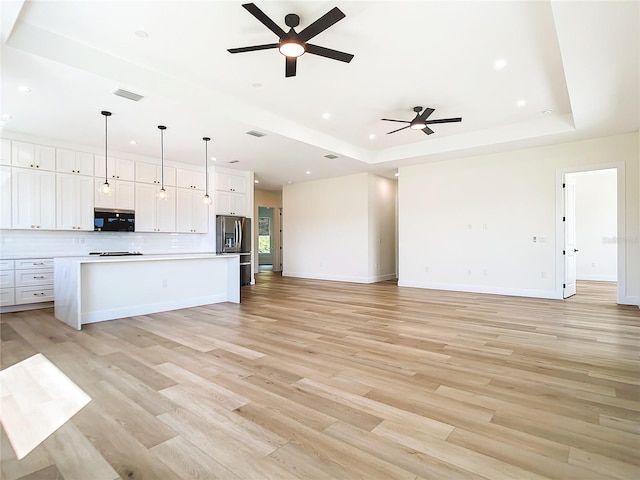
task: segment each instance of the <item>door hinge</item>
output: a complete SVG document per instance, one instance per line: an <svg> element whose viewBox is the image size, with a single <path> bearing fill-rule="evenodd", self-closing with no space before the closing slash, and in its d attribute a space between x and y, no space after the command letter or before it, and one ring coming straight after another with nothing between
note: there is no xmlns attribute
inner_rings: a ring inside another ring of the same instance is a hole
<svg viewBox="0 0 640 480"><path fill-rule="evenodd" d="M562 252L563 255L566 255L566 251L564 249Z"/></svg>
<svg viewBox="0 0 640 480"><path fill-rule="evenodd" d="M563 215L562 221L565 222L566 221L566 217L564 216Z"/></svg>
<svg viewBox="0 0 640 480"><path fill-rule="evenodd" d="M564 182L562 185L562 188L565 188L566 186L566 185Z"/></svg>
<svg viewBox="0 0 640 480"><path fill-rule="evenodd" d="M566 284L563 283L563 289L566 288Z"/></svg>

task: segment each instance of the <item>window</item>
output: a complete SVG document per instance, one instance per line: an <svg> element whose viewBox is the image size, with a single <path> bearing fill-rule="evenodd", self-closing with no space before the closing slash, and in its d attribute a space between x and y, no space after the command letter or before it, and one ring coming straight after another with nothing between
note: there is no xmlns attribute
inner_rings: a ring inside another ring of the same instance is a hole
<svg viewBox="0 0 640 480"><path fill-rule="evenodd" d="M268 217L259 217L258 221L259 247L259 254L271 254L271 219Z"/></svg>

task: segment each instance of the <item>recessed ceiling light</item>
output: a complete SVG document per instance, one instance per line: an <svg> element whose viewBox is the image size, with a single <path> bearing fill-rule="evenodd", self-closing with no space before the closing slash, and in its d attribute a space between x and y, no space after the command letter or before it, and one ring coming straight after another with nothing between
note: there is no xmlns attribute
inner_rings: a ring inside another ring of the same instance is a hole
<svg viewBox="0 0 640 480"><path fill-rule="evenodd" d="M326 112L322 114L322 118L324 119L328 119L330 118L330 114L327 112Z"/></svg>
<svg viewBox="0 0 640 480"><path fill-rule="evenodd" d="M30 87L26 86L23 85L18 88L19 91L23 93L30 93L32 91Z"/></svg>
<svg viewBox="0 0 640 480"><path fill-rule="evenodd" d="M549 110L544 110L540 113L547 115L551 114L552 112L552 110L551 110L547 109Z"/></svg>
<svg viewBox="0 0 640 480"><path fill-rule="evenodd" d="M133 140L130 140L129 144L130 143L132 145L137 145L137 141Z"/></svg>
<svg viewBox="0 0 640 480"><path fill-rule="evenodd" d="M369 137L370 140L374 140L376 138L375 134L370 134Z"/></svg>
<svg viewBox="0 0 640 480"><path fill-rule="evenodd" d="M149 34L146 31L142 30L137 30L136 32L135 30L135 35L139 37L140 38L148 38Z"/></svg>
<svg viewBox="0 0 640 480"><path fill-rule="evenodd" d="M2 114L1 118L3 119L1 120L9 120L13 118L12 115L8 114Z"/></svg>
<svg viewBox="0 0 640 480"><path fill-rule="evenodd" d="M215 156L214 158L212 155L211 160L215 162L217 160Z"/></svg>
<svg viewBox="0 0 640 480"><path fill-rule="evenodd" d="M526 106L527 102L525 101L527 100L521 99L517 101L516 106L518 107L522 107Z"/></svg>
<svg viewBox="0 0 640 480"><path fill-rule="evenodd" d="M399 173L397 171L395 174L395 177L399 177Z"/></svg>
<svg viewBox="0 0 640 480"><path fill-rule="evenodd" d="M259 184L260 183L258 179L254 179L254 183L257 184Z"/></svg>
<svg viewBox="0 0 640 480"><path fill-rule="evenodd" d="M255 88L259 88L262 87L262 84L257 82L255 83L254 83L251 85Z"/></svg>
<svg viewBox="0 0 640 480"><path fill-rule="evenodd" d="M305 175L310 175L311 173L312 172L307 170L305 173L307 174Z"/></svg>
<svg viewBox="0 0 640 480"><path fill-rule="evenodd" d="M287 183L290 184L293 182L289 180Z"/></svg>
<svg viewBox="0 0 640 480"><path fill-rule="evenodd" d="M505 68L507 64L506 60L502 59L497 59L494 64L495 71L496 70L501 70Z"/></svg>

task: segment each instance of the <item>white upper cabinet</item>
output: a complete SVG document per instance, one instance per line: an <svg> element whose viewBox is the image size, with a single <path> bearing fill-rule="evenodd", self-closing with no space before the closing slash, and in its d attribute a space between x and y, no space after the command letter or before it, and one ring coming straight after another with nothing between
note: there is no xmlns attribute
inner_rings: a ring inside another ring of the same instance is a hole
<svg viewBox="0 0 640 480"><path fill-rule="evenodd" d="M205 190L206 181L204 172L201 172L177 168L177 177L176 186L180 188L187 188L201 190Z"/></svg>
<svg viewBox="0 0 640 480"><path fill-rule="evenodd" d="M47 146L33 144L24 142L11 141L12 155L12 166L17 167L30 168L42 170L55 171L56 165L55 152L55 148Z"/></svg>
<svg viewBox="0 0 640 480"><path fill-rule="evenodd" d="M82 175L57 173L57 198L56 205L57 209L56 222L57 230L75 230L94 231L94 221L93 217L94 209L94 178Z"/></svg>
<svg viewBox="0 0 640 480"><path fill-rule="evenodd" d="M93 176L94 174L94 156L90 153L71 151L73 150L60 149L56 149L56 170L61 173L66 173Z"/></svg>
<svg viewBox="0 0 640 480"><path fill-rule="evenodd" d="M107 168L107 178L112 179L134 181L135 175L135 161L109 157ZM105 177L105 157L100 155L95 155L95 169L94 173L96 177Z"/></svg>
<svg viewBox="0 0 640 480"><path fill-rule="evenodd" d="M112 209L133 210L135 206L134 197L134 182L115 180L110 180L111 193L108 195L102 193L101 188L104 182L104 178L100 178L96 177L94 185L95 197L95 208L101 208Z"/></svg>
<svg viewBox="0 0 640 480"><path fill-rule="evenodd" d="M17 229L47 229L52 230L56 228L56 174L52 172L21 168L12 168L12 228Z"/></svg>
<svg viewBox="0 0 640 480"><path fill-rule="evenodd" d="M12 197L11 174L11 168L6 166L0 166L0 229L10 229L12 226L11 215L12 217Z"/></svg>
<svg viewBox="0 0 640 480"><path fill-rule="evenodd" d="M239 194L232 192L216 191L215 198L215 210L217 215L226 215L249 216L249 212L247 210L247 195L243 194Z"/></svg>
<svg viewBox="0 0 640 480"><path fill-rule="evenodd" d="M11 141L7 139L0 139L0 165L11 165Z"/></svg>
<svg viewBox="0 0 640 480"><path fill-rule="evenodd" d="M199 190L194 190L179 188L176 191L176 211L177 209L176 220L177 232L182 233L208 233L208 220L209 206L203 203L203 192Z"/></svg>
<svg viewBox="0 0 640 480"><path fill-rule="evenodd" d="M172 233L176 231L176 187L166 187L167 197L164 201L156 197L159 190L158 186L140 183L137 183L135 187L135 203L136 219L135 232L163 232Z"/></svg>
<svg viewBox="0 0 640 480"><path fill-rule="evenodd" d="M162 184L163 168L159 165L141 162L136 162L135 169L135 174L136 182L146 183L160 185ZM164 166L164 186L176 186L176 168Z"/></svg>
<svg viewBox="0 0 640 480"><path fill-rule="evenodd" d="M220 172L216 172L215 176L216 190L232 192L243 194L247 194L247 177L242 174L238 175L234 174Z"/></svg>

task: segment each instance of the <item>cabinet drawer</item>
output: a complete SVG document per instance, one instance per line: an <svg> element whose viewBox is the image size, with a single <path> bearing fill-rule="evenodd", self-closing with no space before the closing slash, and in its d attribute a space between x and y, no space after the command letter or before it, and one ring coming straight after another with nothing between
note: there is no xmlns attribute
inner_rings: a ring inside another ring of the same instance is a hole
<svg viewBox="0 0 640 480"><path fill-rule="evenodd" d="M15 304L25 304L54 301L54 290L53 286L48 286L43 288L33 287L15 287Z"/></svg>
<svg viewBox="0 0 640 480"><path fill-rule="evenodd" d="M14 260L0 260L0 271L11 270L15 269L14 268Z"/></svg>
<svg viewBox="0 0 640 480"><path fill-rule="evenodd" d="M15 284L17 287L38 286L49 286L53 285L53 276L54 278L53 270L35 269L30 270L17 270L15 273Z"/></svg>
<svg viewBox="0 0 640 480"><path fill-rule="evenodd" d="M15 270L34 269L53 269L53 259L49 258L43 259L27 259L15 260Z"/></svg>
<svg viewBox="0 0 640 480"><path fill-rule="evenodd" d="M14 278L14 273L13 269L8 271L0 271L0 288L3 288L14 287L15 283L14 282L15 276Z"/></svg>
<svg viewBox="0 0 640 480"><path fill-rule="evenodd" d="M0 306L9 306L15 304L15 288L2 288L0 291Z"/></svg>

